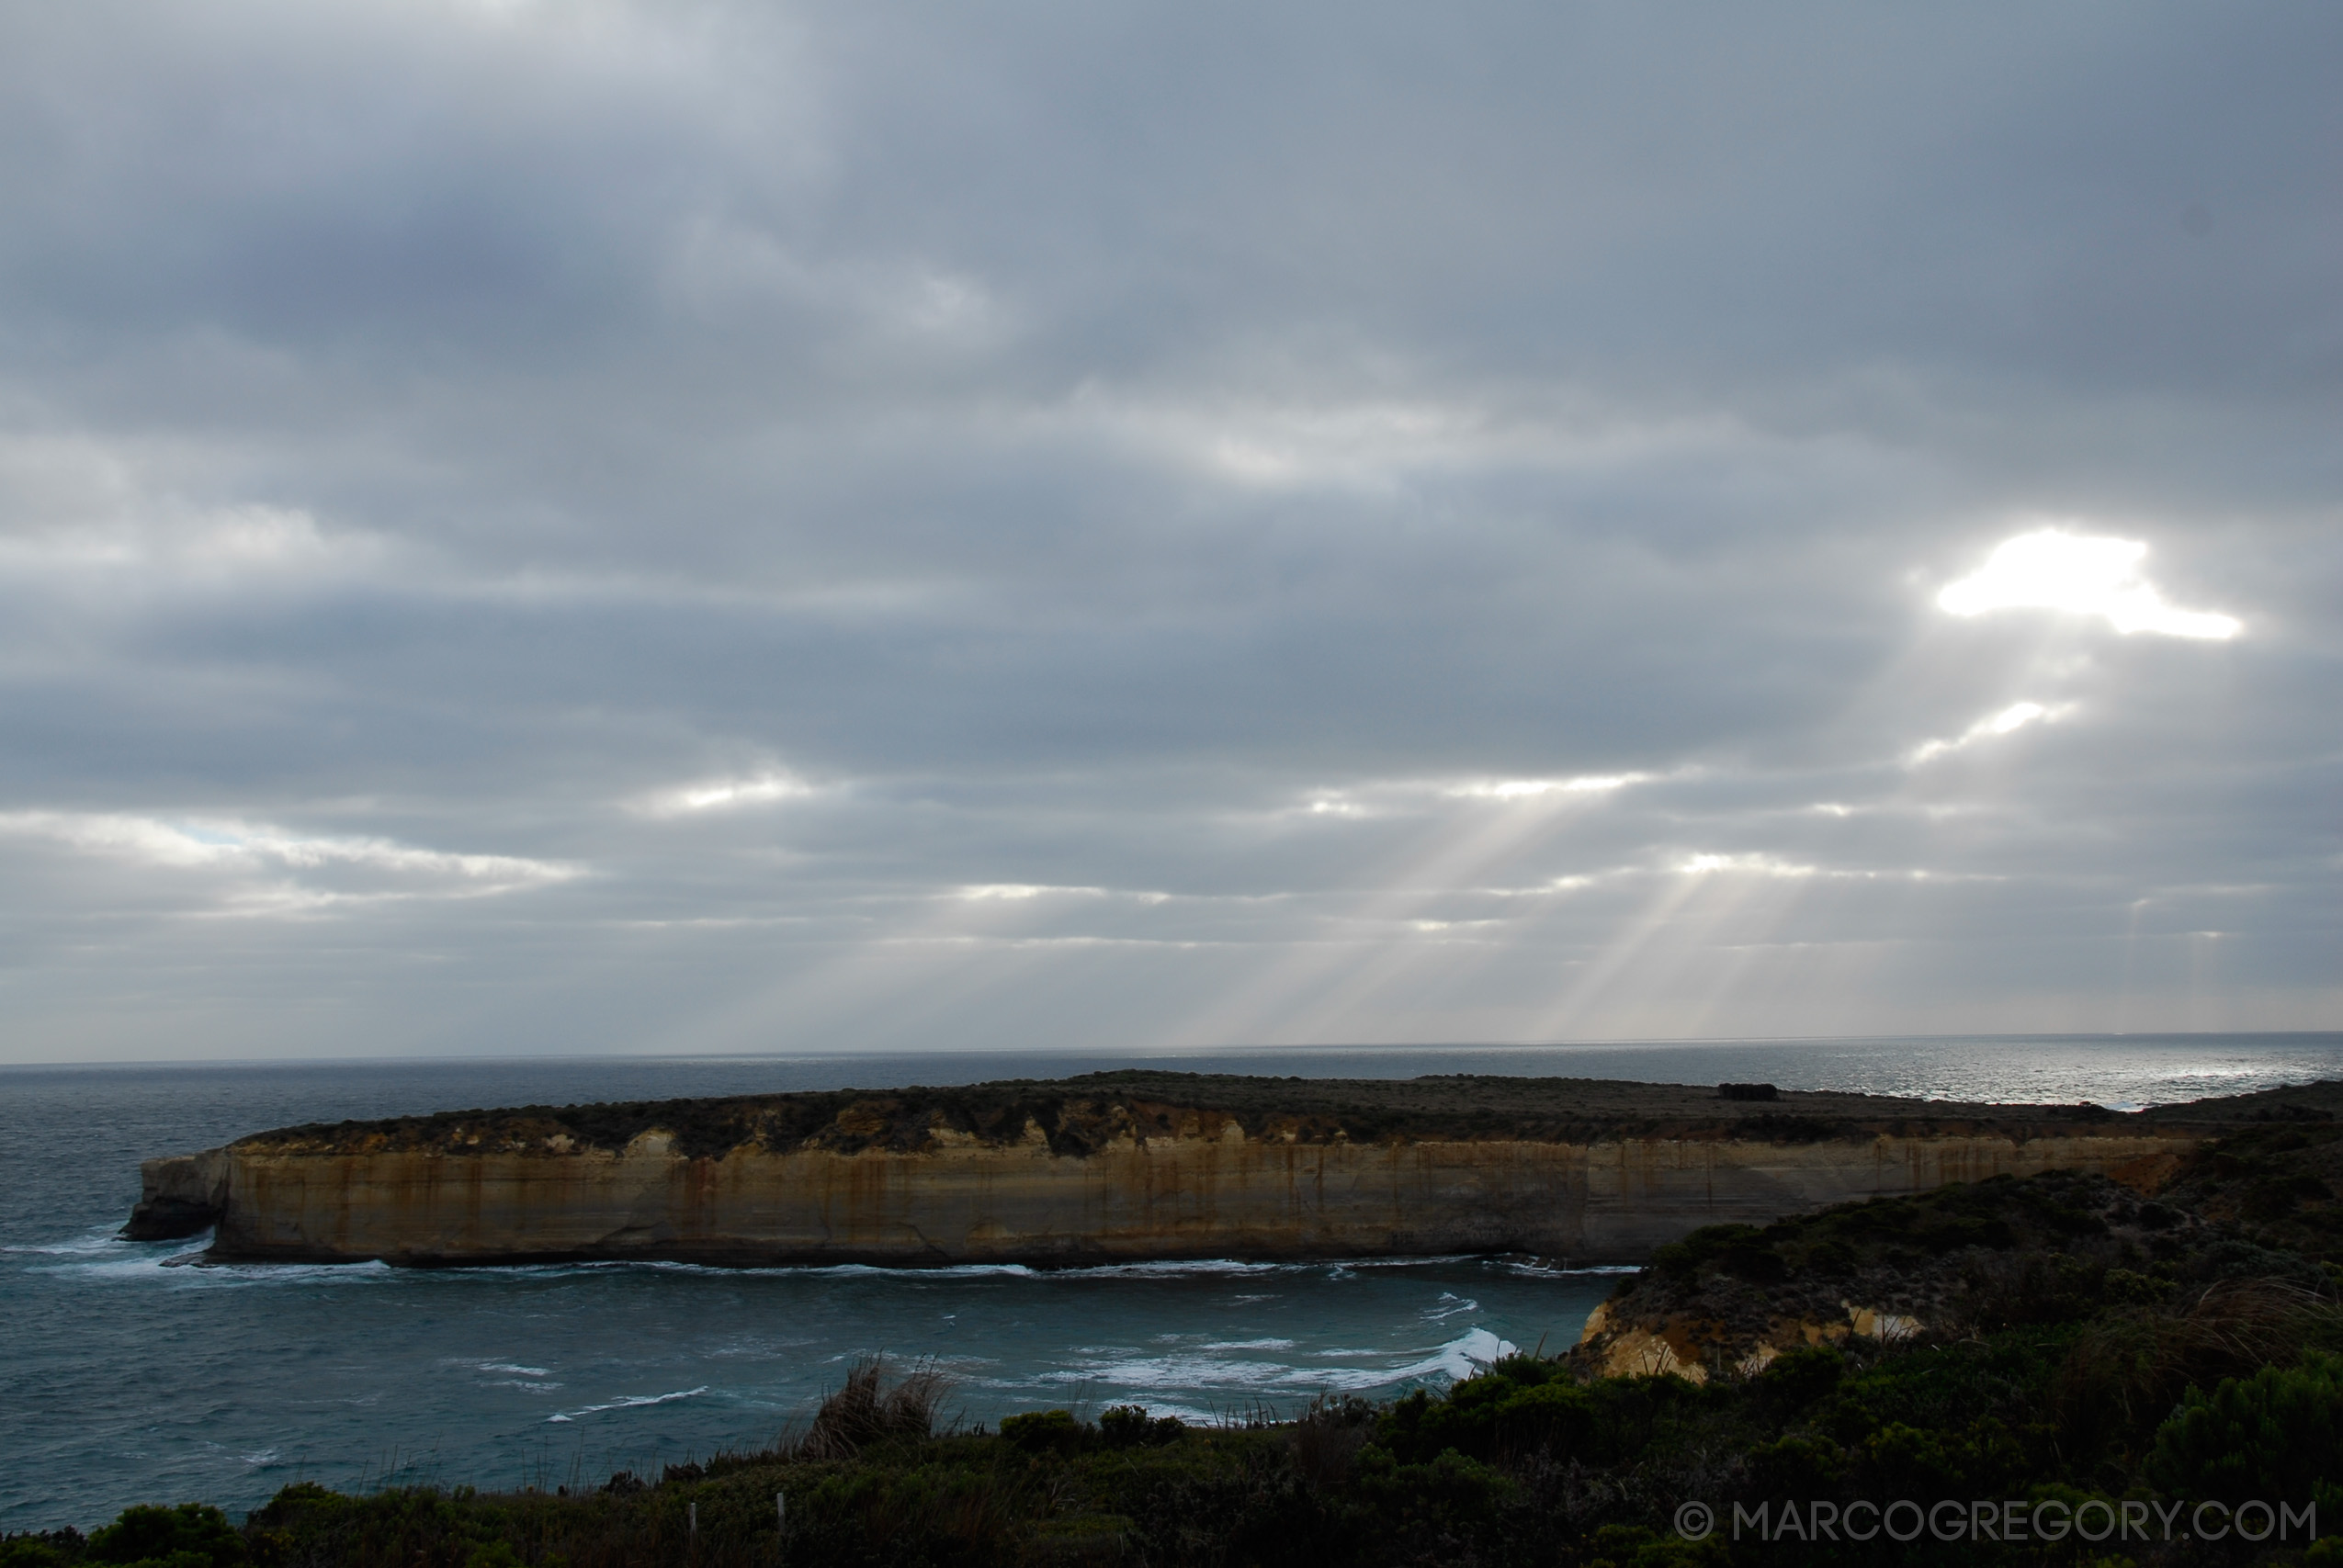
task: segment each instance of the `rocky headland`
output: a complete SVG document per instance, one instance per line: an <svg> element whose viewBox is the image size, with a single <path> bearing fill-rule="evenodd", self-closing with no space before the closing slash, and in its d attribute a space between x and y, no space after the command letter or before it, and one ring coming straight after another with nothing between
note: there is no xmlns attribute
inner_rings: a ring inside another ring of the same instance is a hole
<svg viewBox="0 0 2343 1568"><path fill-rule="evenodd" d="M1730 1223L1702 1227L1663 1247L1590 1317L1573 1357L1590 1377L1676 1374L1695 1382L1754 1376L1785 1355L1820 1347L1969 1341L2015 1323L2077 1320L2096 1312L2132 1310L2168 1360L2196 1343L2265 1337L2273 1356L2303 1314L2333 1298L2340 1275L2323 1261L2343 1251L2343 1083L2326 1083L2169 1108L2165 1120L2216 1134L2175 1162L2096 1173L2078 1168L1956 1185L1785 1217L1766 1225Z"/></svg>
<svg viewBox="0 0 2343 1568"><path fill-rule="evenodd" d="M2095 1170L2071 1166L1869 1196L1772 1219L1710 1224L1657 1246L1568 1351L1509 1355L1459 1381L1380 1404L1329 1390L1282 1421L1193 1426L1136 1407L1021 1412L990 1430L939 1417L945 1380L929 1364L891 1378L872 1360L770 1446L548 1489L288 1486L237 1529L217 1508L136 1506L87 1538L72 1529L0 1539L0 1565L65 1568L83 1562L352 1564L685 1562L719 1568L839 1560L877 1564L1303 1561L1375 1568L1460 1562L1710 1568L1724 1562L1971 1562L2028 1568L2329 1562L2343 1488L2343 1083L2139 1113L1728 1097L1708 1089L1452 1078L1366 1086L1116 1074L1111 1079L667 1105L541 1109L289 1130L151 1169L145 1225L235 1224L245 1158L439 1157L459 1175L480 1157L611 1161L657 1134L670 1160L939 1158L969 1148L1012 1152L1064 1176L1109 1170L1085 1162L1186 1139L1242 1147L1409 1149L1533 1144L1600 1151L1651 1144L1681 1170L1733 1145L1773 1149L1771 1168L1848 1174L1846 1148L1916 1143L2110 1156L2138 1141L2149 1151ZM447 1213L445 1179L424 1211Z"/></svg>
<svg viewBox="0 0 2343 1568"><path fill-rule="evenodd" d="M1846 1094L1571 1079L1447 1076L1402 1080L1326 1080L1124 1071L1064 1079L600 1105L480 1110L262 1132L212 1151L145 1162L142 1197L125 1234L152 1240L211 1231L215 1260L386 1261L420 1267L628 1258L733 1265L857 1262L908 1266L1012 1262L1044 1265L1205 1258L1273 1259L1517 1252L1579 1262L1641 1262L1703 1225L1763 1225L1848 1201L1909 1196L1953 1183L2073 1169L2152 1190L2208 1138L2285 1102L2263 1096L2122 1114L2096 1106L1973 1105Z"/></svg>

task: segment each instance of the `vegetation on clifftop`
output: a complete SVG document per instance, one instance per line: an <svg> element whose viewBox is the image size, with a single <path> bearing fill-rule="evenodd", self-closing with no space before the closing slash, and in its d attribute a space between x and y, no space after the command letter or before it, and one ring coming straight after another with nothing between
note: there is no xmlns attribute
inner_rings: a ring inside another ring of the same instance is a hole
<svg viewBox="0 0 2343 1568"><path fill-rule="evenodd" d="M1124 1070L1059 1079L552 1107L535 1106L287 1128L239 1140L242 1147L348 1151L408 1148L546 1150L549 1140L613 1150L649 1132L668 1134L685 1156L716 1157L743 1145L777 1152L814 1146L843 1153L936 1147L938 1134L997 1145L1041 1137L1054 1153L1079 1156L1115 1138L1215 1134L1232 1122L1250 1137L1301 1142L1443 1139L1581 1142L1617 1136L1737 1136L1772 1142L1808 1142L1826 1137L1998 1129L2018 1133L2157 1131L2168 1118L2119 1115L2096 1106L1983 1106L1825 1092L1786 1092L1756 1105L1712 1089L1608 1080L1446 1075L1404 1079L1311 1079Z"/></svg>

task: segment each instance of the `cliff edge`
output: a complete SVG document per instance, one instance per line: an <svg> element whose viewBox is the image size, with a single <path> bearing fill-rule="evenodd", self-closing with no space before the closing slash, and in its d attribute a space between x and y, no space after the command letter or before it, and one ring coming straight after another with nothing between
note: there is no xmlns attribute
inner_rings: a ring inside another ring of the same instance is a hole
<svg viewBox="0 0 2343 1568"><path fill-rule="evenodd" d="M1584 1261L1636 1262L1703 1224L1768 1222L1836 1202L1929 1190L1946 1183L2072 1168L2152 1185L2220 1122L2255 1113L2246 1102L2211 1102L2196 1116L2075 1107L1966 1105L1859 1095L1455 1075L1401 1080L1326 1080L1125 1071L1058 1080L466 1111L277 1129L202 1154L146 1162L144 1195L125 1234L155 1239L213 1227L216 1259L385 1260L419 1266L635 1258L717 1263L1058 1264L1218 1257L1273 1259L1517 1251Z"/></svg>

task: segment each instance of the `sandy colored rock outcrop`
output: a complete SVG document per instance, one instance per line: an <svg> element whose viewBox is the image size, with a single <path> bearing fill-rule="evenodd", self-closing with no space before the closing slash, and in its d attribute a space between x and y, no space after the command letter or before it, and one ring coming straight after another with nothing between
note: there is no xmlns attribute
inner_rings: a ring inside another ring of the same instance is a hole
<svg viewBox="0 0 2343 1568"><path fill-rule="evenodd" d="M1600 1376L1679 1376L1695 1383L1705 1383L1727 1338L1715 1321L1693 1314L1680 1314L1654 1322L1618 1319L1610 1302L1597 1306L1582 1330L1579 1345L1590 1351L1589 1370ZM1753 1342L1736 1343L1724 1364L1741 1375L1755 1375L1790 1350L1846 1342L1851 1338L1872 1338L1892 1343L1910 1339L1927 1332L1929 1325L1916 1316L1842 1302L1843 1316L1775 1318Z"/></svg>

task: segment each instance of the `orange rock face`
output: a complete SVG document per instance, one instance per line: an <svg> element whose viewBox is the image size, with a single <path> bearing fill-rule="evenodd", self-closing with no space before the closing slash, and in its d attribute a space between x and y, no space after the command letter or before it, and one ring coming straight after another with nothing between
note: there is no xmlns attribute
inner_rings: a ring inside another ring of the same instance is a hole
<svg viewBox="0 0 2343 1568"><path fill-rule="evenodd" d="M721 1156L687 1156L656 1128L613 1150L551 1134L532 1146L340 1148L255 1144L146 1166L150 1196L200 1171L218 1211L216 1258L317 1261L378 1259L421 1266L606 1258L671 1259L725 1265L858 1262L909 1266L1009 1262L1048 1265L1209 1258L1282 1259L1520 1252L1579 1262L1636 1262L1700 1224L1760 1223L1849 1199L1920 1191L1951 1181L2068 1168L2103 1172L2168 1153L2192 1141L2169 1133L1875 1134L1799 1142L1661 1137L1570 1142L1516 1139L1287 1140L1204 1118L1164 1136L1119 1137L1079 1156L1054 1152L1037 1125L1022 1142L936 1138L920 1150L738 1147Z"/></svg>

